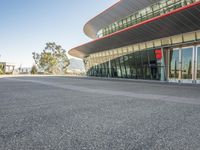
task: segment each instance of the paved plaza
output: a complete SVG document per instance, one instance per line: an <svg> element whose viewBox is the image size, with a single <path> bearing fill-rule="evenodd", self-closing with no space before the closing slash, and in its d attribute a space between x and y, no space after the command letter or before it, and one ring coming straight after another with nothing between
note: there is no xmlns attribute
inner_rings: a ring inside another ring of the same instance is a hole
<svg viewBox="0 0 200 150"><path fill-rule="evenodd" d="M53 77L26 77L0 78L0 150L45 150L43 149L52 150L140 150L200 150L200 85L188 85L126 80L114 80L98 79L83 77Z"/></svg>

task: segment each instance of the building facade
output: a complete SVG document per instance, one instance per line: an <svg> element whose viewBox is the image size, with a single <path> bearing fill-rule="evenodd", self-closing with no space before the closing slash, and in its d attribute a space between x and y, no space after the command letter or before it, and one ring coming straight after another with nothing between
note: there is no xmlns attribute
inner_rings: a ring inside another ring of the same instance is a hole
<svg viewBox="0 0 200 150"><path fill-rule="evenodd" d="M15 66L15 65L10 63L4 62L0 62L0 75L5 74L13 74L13 73Z"/></svg>
<svg viewBox="0 0 200 150"><path fill-rule="evenodd" d="M117 3L89 21L88 21L84 27L85 34L93 39L92 41L74 48L69 51L69 54L83 59L86 67L87 75L91 76L104 77L129 78L136 79L159 80L163 81L189 83L200 83L200 0L122 0Z"/></svg>

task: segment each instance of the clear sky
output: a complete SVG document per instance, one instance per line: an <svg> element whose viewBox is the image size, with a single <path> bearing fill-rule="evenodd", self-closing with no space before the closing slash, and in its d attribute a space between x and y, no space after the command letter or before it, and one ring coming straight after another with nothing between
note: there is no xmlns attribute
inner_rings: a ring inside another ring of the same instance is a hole
<svg viewBox="0 0 200 150"><path fill-rule="evenodd" d="M68 50L74 47L90 40L83 32L83 27L86 22L113 4L117 2L117 0L0 0L0 61L6 61L11 63L15 63L17 66L22 65L22 67L29 67L33 65L32 52L34 51L39 52L45 47L45 43L50 42L55 42L60 45L65 49Z"/></svg>

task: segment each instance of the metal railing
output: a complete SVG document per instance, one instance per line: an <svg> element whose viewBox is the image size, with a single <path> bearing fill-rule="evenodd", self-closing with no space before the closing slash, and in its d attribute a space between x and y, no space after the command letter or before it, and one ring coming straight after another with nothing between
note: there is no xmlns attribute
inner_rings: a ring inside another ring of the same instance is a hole
<svg viewBox="0 0 200 150"><path fill-rule="evenodd" d="M193 3L199 1L200 1L200 0L166 0L168 1L164 1L156 3L144 9L138 11L133 14L129 15L129 16L122 19L113 23L107 27L100 30L97 35L100 37L107 35L108 35L115 32L137 24L149 19L165 14L182 7Z"/></svg>

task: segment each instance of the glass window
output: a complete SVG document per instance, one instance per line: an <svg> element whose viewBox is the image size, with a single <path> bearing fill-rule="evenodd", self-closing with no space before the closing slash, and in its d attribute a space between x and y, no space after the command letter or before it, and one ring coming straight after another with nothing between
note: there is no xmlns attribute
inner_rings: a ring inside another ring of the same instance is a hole
<svg viewBox="0 0 200 150"><path fill-rule="evenodd" d="M123 21L119 21L119 26L122 26L123 23L121 22Z"/></svg>
<svg viewBox="0 0 200 150"><path fill-rule="evenodd" d="M170 51L170 55L169 70L169 78L171 78L178 79L179 77L179 50L172 50Z"/></svg>
<svg viewBox="0 0 200 150"><path fill-rule="evenodd" d="M181 75L182 79L192 79L192 62L193 48L183 48L182 51L182 62L181 67L182 65L181 69L182 67L181 71Z"/></svg>
<svg viewBox="0 0 200 150"><path fill-rule="evenodd" d="M121 63L119 63L121 70L121 77L125 78L126 76L126 69L124 61L124 56L122 56L119 58L119 62Z"/></svg>
<svg viewBox="0 0 200 150"><path fill-rule="evenodd" d="M198 0L163 0L159 2L154 4L136 12L133 14L113 23L114 24L109 25L109 27L108 29L106 28L103 29L102 33L98 33L98 35L99 37L104 36L125 28L134 24L140 23L140 22L154 17L163 14L167 13L175 9L182 7L182 6L196 2Z"/></svg>
<svg viewBox="0 0 200 150"><path fill-rule="evenodd" d="M197 50L197 80L200 80L200 47L198 47Z"/></svg>
<svg viewBox="0 0 200 150"><path fill-rule="evenodd" d="M131 21L131 17L130 16L127 18L127 22L130 22Z"/></svg>
<svg viewBox="0 0 200 150"><path fill-rule="evenodd" d="M120 58L118 58L115 60L117 72L117 77L122 77L121 70L120 62Z"/></svg>
<svg viewBox="0 0 200 150"><path fill-rule="evenodd" d="M131 20L135 20L135 15L132 15L131 18Z"/></svg>

